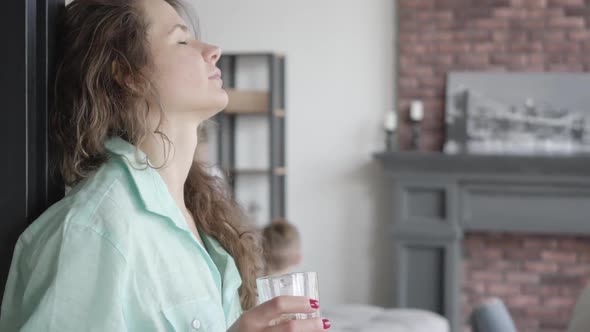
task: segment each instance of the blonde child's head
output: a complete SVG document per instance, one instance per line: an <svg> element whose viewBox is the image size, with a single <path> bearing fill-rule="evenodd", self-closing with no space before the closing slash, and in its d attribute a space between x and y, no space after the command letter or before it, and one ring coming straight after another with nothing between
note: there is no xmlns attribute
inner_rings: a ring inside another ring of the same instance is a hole
<svg viewBox="0 0 590 332"><path fill-rule="evenodd" d="M282 219L274 221L262 229L262 240L265 265L265 275L278 275L291 272L291 269L300 263L301 259L301 244L299 232L295 226L287 221Z"/></svg>

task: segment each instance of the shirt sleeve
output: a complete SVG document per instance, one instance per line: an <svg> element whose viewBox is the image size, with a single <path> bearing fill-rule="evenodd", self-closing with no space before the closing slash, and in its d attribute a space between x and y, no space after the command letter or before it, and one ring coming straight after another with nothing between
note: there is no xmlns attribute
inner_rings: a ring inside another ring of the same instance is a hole
<svg viewBox="0 0 590 332"><path fill-rule="evenodd" d="M68 223L63 228L49 234L42 234L30 240L30 244L24 245L22 237L16 246L6 286L0 318L0 331L17 331L30 332L45 331L49 332L90 331L127 331L124 314L123 302L126 285L129 275L125 258L117 248L108 238L89 227Z"/></svg>

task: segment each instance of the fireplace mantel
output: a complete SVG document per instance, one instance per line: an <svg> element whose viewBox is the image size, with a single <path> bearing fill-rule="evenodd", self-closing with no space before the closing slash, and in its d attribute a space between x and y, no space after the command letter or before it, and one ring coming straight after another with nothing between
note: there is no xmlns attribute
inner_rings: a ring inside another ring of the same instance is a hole
<svg viewBox="0 0 590 332"><path fill-rule="evenodd" d="M392 232L394 241L395 271L395 305L401 307L416 307L431 310L444 315L450 320L453 332L462 330L460 301L461 263L462 256L461 241L465 232L505 232L514 233L564 235L569 234L590 235L590 157L528 157L506 156L450 155L438 153L406 152L380 153L374 156L384 165L384 174L391 183L392 221Z"/></svg>

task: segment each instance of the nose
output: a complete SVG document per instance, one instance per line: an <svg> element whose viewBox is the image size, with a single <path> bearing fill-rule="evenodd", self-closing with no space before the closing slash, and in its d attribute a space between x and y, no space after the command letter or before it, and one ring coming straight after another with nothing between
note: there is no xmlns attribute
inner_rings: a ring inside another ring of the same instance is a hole
<svg viewBox="0 0 590 332"><path fill-rule="evenodd" d="M211 63L215 65L221 57L222 51L219 47L207 44L205 48L205 52L204 57L206 61Z"/></svg>

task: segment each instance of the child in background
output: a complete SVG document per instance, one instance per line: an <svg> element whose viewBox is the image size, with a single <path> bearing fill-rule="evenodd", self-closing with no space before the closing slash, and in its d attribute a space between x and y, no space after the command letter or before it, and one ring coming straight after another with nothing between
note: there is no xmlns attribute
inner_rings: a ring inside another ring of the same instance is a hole
<svg viewBox="0 0 590 332"><path fill-rule="evenodd" d="M293 271L291 270L301 262L301 244L299 232L295 226L287 221L280 219L272 222L262 230L262 242L265 265L265 276L288 274Z"/></svg>

